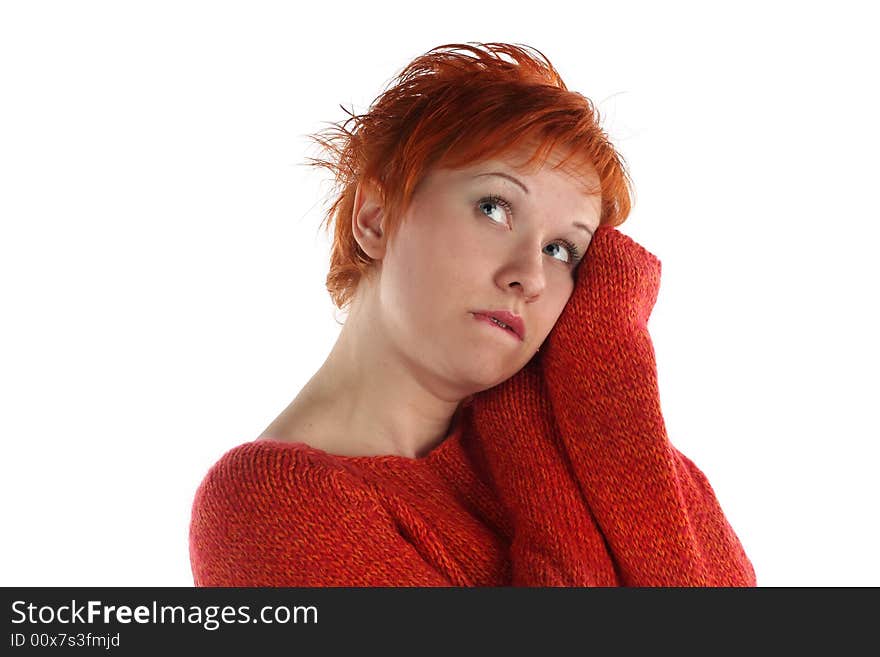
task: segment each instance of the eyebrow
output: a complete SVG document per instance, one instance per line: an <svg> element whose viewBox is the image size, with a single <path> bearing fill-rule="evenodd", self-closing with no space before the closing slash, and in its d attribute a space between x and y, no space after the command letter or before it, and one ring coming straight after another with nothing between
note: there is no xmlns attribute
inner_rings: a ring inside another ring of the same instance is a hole
<svg viewBox="0 0 880 657"><path fill-rule="evenodd" d="M474 177L477 177L485 176L489 175L493 175L502 177L516 184L523 189L526 194L530 193L526 185L516 178L508 174L501 172L489 172L487 173L480 174Z"/></svg>
<svg viewBox="0 0 880 657"><path fill-rule="evenodd" d="M525 184L513 176L503 172L489 172L487 173L479 174L474 177L479 177L493 175L502 177L518 185L528 195L529 191ZM574 222L573 226L583 229L592 237L594 233L588 226L580 222Z"/></svg>

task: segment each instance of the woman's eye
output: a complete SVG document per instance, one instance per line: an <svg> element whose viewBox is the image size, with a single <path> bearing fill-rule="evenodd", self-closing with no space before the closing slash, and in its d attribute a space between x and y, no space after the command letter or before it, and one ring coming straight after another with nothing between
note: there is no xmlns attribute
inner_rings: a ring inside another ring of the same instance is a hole
<svg viewBox="0 0 880 657"><path fill-rule="evenodd" d="M501 208L506 213L510 214L511 210L510 204L502 198L495 196L490 196L480 201L479 206L481 210L487 207L496 206L496 208ZM488 213L487 216L491 216Z"/></svg>
<svg viewBox="0 0 880 657"><path fill-rule="evenodd" d="M493 217L490 213L494 212L498 217L502 212L511 215L512 211L510 203L494 194L479 201L478 205L481 211L488 216ZM557 248L557 252L562 253L567 253L567 259L561 261L575 267L581 258L579 248L569 240L563 239L548 245L548 246ZM486 208L489 208L489 212L486 212ZM495 206L494 211L491 206ZM495 223L501 223L499 220Z"/></svg>
<svg viewBox="0 0 880 657"><path fill-rule="evenodd" d="M580 249L573 243L568 240L564 239L549 245L552 246L556 246L563 245L568 253L568 258L565 262L575 268L582 258L580 253Z"/></svg>

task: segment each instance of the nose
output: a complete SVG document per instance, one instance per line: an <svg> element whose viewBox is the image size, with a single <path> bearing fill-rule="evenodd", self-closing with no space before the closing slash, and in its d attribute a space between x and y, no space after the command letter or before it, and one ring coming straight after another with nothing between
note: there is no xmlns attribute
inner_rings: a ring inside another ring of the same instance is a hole
<svg viewBox="0 0 880 657"><path fill-rule="evenodd" d="M541 294L546 285L546 280L544 268L544 256L540 248L536 249L532 248L528 254L518 251L516 255L512 256L509 265L500 273L502 285L506 287L519 286L527 301Z"/></svg>

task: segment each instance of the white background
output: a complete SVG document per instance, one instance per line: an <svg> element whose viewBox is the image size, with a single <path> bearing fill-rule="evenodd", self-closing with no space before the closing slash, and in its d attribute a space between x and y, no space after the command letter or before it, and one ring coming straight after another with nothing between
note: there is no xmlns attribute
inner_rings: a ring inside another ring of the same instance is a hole
<svg viewBox="0 0 880 657"><path fill-rule="evenodd" d="M0 585L191 586L187 530L194 492L207 470L226 450L257 437L322 363L340 330L324 285L329 241L319 227L329 183L325 174L302 165L315 151L305 136L346 117L339 104L362 113L405 64L430 48L451 42L504 41L535 46L550 58L567 84L598 104L604 125L629 165L637 193L634 211L621 229L657 255L664 265L661 289L651 322L669 439L704 470L755 567L760 586L880 585L878 510L877 343L878 125L876 26L862 3L706 2L447 2L430 11L420 3L174 2L4 2L0 7L0 406L2 527Z"/></svg>

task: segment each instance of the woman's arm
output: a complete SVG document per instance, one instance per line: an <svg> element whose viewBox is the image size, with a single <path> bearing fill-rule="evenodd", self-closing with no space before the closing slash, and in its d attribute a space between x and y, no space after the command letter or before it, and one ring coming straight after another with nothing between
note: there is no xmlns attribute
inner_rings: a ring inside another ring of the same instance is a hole
<svg viewBox="0 0 880 657"><path fill-rule="evenodd" d="M538 359L532 359L524 368L505 382L474 396L468 414L476 442L491 477L493 487L507 510L513 532L510 553L513 586L552 587L616 586L619 581L603 538L586 504L574 475L562 452Z"/></svg>
<svg viewBox="0 0 880 657"><path fill-rule="evenodd" d="M755 586L755 572L736 534L728 522L705 475L670 443L661 411L655 355L647 324L659 290L661 266L659 259L615 228L601 227L594 236L574 292L547 341L542 364L559 435L584 497L614 554L624 582L629 585Z"/></svg>
<svg viewBox="0 0 880 657"><path fill-rule="evenodd" d="M252 442L229 451L210 471L199 487L194 500L190 530L190 555L195 586L219 587L323 587L340 586L363 587L418 586L435 587L456 585L425 560L411 543L402 537L388 513L384 511L371 492L346 474L314 463L303 464L287 457L287 453L269 452Z"/></svg>
<svg viewBox="0 0 880 657"><path fill-rule="evenodd" d="M668 441L660 411L653 348L645 325L659 290L660 260L614 228L602 227L596 233L578 275L575 290L540 354L509 380L476 396L472 406L474 427L498 492L510 512L515 535L511 552L515 583L530 586L586 586L590 585L663 586L755 585L754 570L720 508L706 477Z"/></svg>

